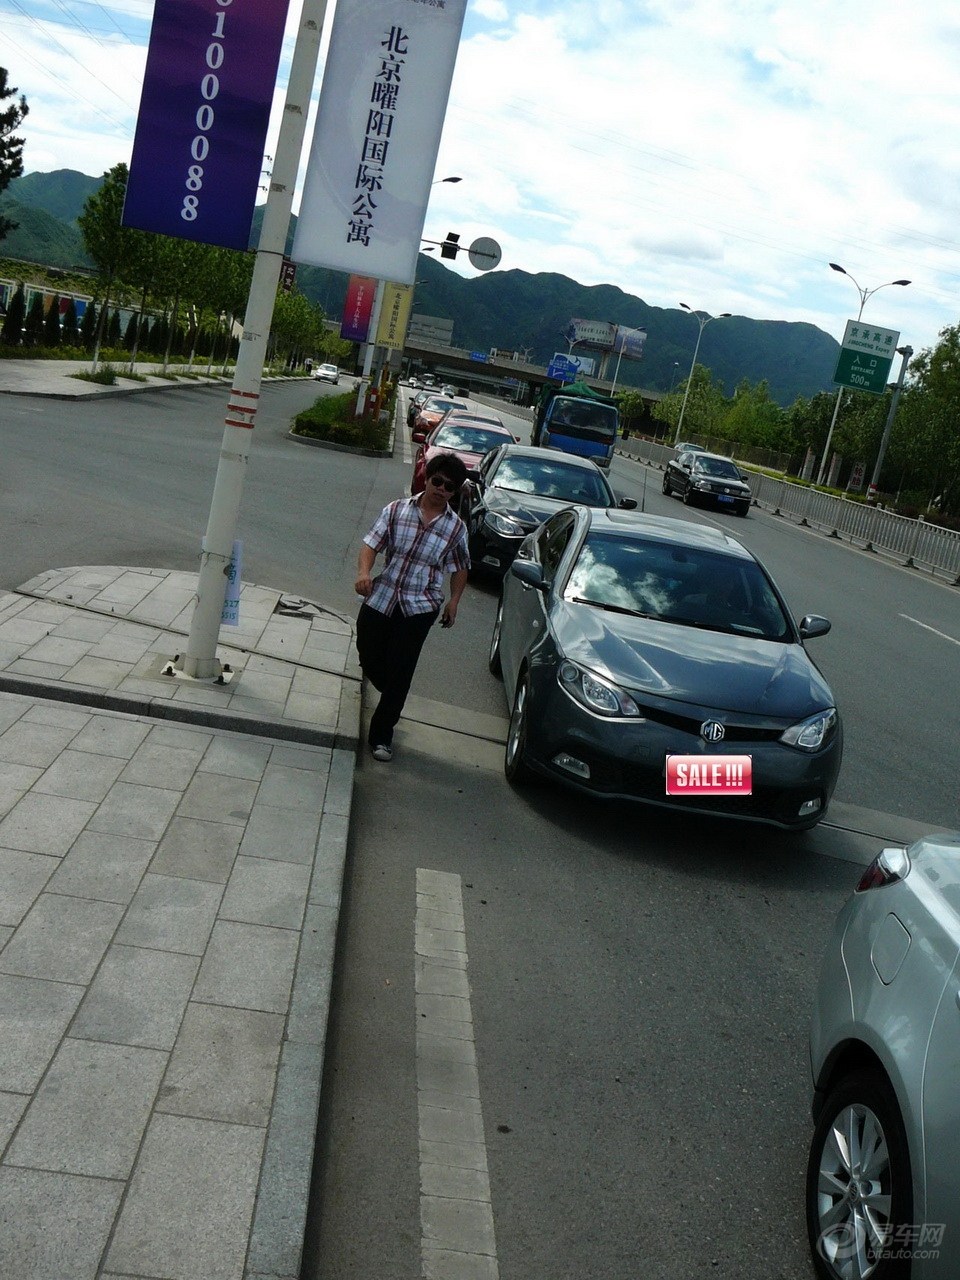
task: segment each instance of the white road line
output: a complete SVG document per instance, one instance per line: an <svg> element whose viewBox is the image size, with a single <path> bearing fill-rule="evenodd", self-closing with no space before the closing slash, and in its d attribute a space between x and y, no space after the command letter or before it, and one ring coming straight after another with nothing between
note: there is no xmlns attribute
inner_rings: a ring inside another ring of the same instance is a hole
<svg viewBox="0 0 960 1280"><path fill-rule="evenodd" d="M900 617L912 622L916 625L931 632L941 638L960 646L960 640L945 633L908 615L900 613Z"/></svg>
<svg viewBox="0 0 960 1280"><path fill-rule="evenodd" d="M415 934L416 1061L418 1094L422 1277L468 1277L472 1280L498 1280L499 1274L472 1020L460 875L417 868Z"/></svg>

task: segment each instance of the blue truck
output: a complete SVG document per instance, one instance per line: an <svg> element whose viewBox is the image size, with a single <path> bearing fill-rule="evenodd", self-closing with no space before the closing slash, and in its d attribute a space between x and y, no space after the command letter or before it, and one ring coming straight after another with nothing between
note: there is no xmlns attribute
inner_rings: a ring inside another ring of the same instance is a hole
<svg viewBox="0 0 960 1280"><path fill-rule="evenodd" d="M545 385L538 400L536 415L531 437L533 445L562 451L591 459L604 470L609 468L619 430L619 416L615 400L594 390L581 381L565 385Z"/></svg>

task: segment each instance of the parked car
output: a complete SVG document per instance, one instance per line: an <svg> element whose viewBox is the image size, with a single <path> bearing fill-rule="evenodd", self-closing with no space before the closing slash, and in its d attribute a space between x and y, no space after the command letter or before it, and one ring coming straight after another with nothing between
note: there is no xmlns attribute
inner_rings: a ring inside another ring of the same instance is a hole
<svg viewBox="0 0 960 1280"><path fill-rule="evenodd" d="M443 395L452 397L458 394L457 388L451 384L444 384L440 391Z"/></svg>
<svg viewBox="0 0 960 1280"><path fill-rule="evenodd" d="M725 456L688 450L669 460L664 475L662 489L665 495L678 494L687 506L703 502L712 502L722 509L734 510L739 516L746 517L752 501L752 490L733 460Z"/></svg>
<svg viewBox="0 0 960 1280"><path fill-rule="evenodd" d="M618 500L603 473L589 460L515 444L505 444L490 453L481 462L476 480L467 482L462 495L461 513L467 524L471 558L475 570L503 574L512 562L523 539L545 519L561 508L574 504L605 508L621 507L626 510L636 507L636 501L628 498Z"/></svg>
<svg viewBox="0 0 960 1280"><path fill-rule="evenodd" d="M408 427L412 427L420 408L431 396L431 392L425 389L420 391L412 397L407 407L407 423Z"/></svg>
<svg viewBox="0 0 960 1280"><path fill-rule="evenodd" d="M330 363L321 363L313 372L313 378L320 381L325 381L334 384L338 384L340 375L338 367L334 364Z"/></svg>
<svg viewBox="0 0 960 1280"><path fill-rule="evenodd" d="M448 410L455 408L465 411L469 408L466 403L440 395L430 394L418 408L411 425L413 443L422 443L426 436L440 421Z"/></svg>
<svg viewBox="0 0 960 1280"><path fill-rule="evenodd" d="M884 848L867 870L837 918L824 958L814 1004L810 1042L815 1128L810 1149L806 1187L807 1230L817 1273L826 1280L907 1277L917 1280L944 1280L957 1274L956 1240L960 1239L960 1172L954 1144L960 1123L958 1024L960 1016L960 832L930 835L907 847Z"/></svg>
<svg viewBox="0 0 960 1280"><path fill-rule="evenodd" d="M519 783L537 773L605 799L627 799L793 829L812 827L823 817L835 786L842 756L842 732L834 695L802 643L831 629L827 619L810 614L797 626L769 573L747 548L718 529L680 520L600 508L580 508L557 513L525 540L504 582L491 642L490 669L502 669L511 714L505 756L505 775ZM667 794L671 756L694 761L697 777L715 778L716 792ZM751 787L735 795L720 787L731 758L739 759L741 778L751 775Z"/></svg>
<svg viewBox="0 0 960 1280"><path fill-rule="evenodd" d="M467 468L468 479L478 480L480 462L484 456L499 445L506 442L513 443L515 438L502 422L447 415L429 434L419 448L415 457L411 494L421 493L425 486L425 468L431 457L438 452L454 452L462 459Z"/></svg>
<svg viewBox="0 0 960 1280"><path fill-rule="evenodd" d="M681 442L673 446L676 455L678 456L682 453L687 452L696 452L701 453L707 451L701 446L691 442Z"/></svg>

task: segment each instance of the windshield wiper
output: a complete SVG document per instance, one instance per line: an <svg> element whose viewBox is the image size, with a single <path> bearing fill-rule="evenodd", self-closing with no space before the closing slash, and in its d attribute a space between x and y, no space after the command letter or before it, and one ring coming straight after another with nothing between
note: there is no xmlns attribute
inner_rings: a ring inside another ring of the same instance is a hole
<svg viewBox="0 0 960 1280"><path fill-rule="evenodd" d="M661 616L636 610L612 603L576 596L569 598L571 602L591 605L605 610L640 618L649 619L659 618Z"/></svg>

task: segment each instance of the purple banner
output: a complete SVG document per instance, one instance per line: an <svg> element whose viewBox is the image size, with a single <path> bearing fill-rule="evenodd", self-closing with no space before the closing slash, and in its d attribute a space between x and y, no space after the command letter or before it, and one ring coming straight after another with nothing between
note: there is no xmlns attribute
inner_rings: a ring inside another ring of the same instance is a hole
<svg viewBox="0 0 960 1280"><path fill-rule="evenodd" d="M264 154L264 146L289 0L157 0L153 22L122 222L126 226L234 249L247 249Z"/></svg>

